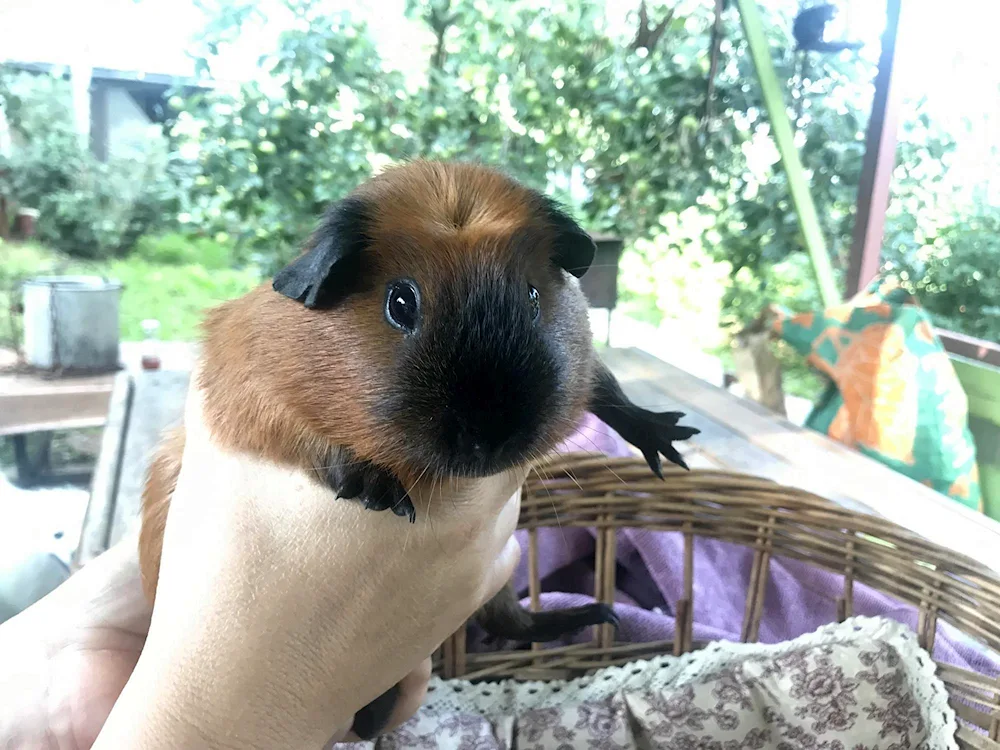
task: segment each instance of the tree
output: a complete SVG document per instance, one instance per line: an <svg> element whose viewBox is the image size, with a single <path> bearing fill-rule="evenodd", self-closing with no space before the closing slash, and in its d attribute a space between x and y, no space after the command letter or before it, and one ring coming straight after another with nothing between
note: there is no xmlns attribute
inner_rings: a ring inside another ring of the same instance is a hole
<svg viewBox="0 0 1000 750"><path fill-rule="evenodd" d="M496 165L532 186L555 192L575 209L591 229L617 232L650 268L666 253L683 252L693 241L730 266L730 292L726 302L733 323L747 322L766 300L781 296L770 268L804 249L785 180L770 146L764 108L733 8L724 16L722 53L709 118L705 117L713 4L638 2L625 32L611 32L603 3L589 0L508 0L409 0L406 13L429 37L425 72L411 88L400 71L386 69L365 26L347 14L328 15L312 0L286 0L299 22L262 63L266 83L247 83L235 94L216 92L185 103L177 132L201 147L194 175L192 221L216 223L279 261L288 257L326 203L343 195L386 161L417 157L472 159ZM873 65L857 55L811 55L806 65L793 49L790 25L797 3L786 0L766 16L777 69L786 80L802 154L837 267L845 267L863 151ZM650 241L668 231L663 218L694 210L706 219L701 234ZM243 4L231 4L207 34L209 51L231 36ZM944 147L933 133L900 149L904 165L932 157ZM925 185L907 194L918 209L928 199Z"/></svg>
<svg viewBox="0 0 1000 750"><path fill-rule="evenodd" d="M143 159L118 159L103 163L96 159L75 131L68 83L58 75L35 75L0 66L0 103L16 141L8 158L0 157L1 193L10 197L19 205L40 210L36 231L40 240L76 256L93 258L128 252L142 233L154 226L169 224L176 213L175 192L167 174L165 149L149 148Z"/></svg>

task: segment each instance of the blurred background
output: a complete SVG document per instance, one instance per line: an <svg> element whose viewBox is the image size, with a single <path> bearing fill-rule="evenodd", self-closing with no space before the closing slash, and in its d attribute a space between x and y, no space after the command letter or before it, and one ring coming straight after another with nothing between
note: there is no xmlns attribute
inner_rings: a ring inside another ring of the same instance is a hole
<svg viewBox="0 0 1000 750"><path fill-rule="evenodd" d="M736 7L721 0L380 0L376 2L285 0L6 0L0 9L0 189L11 230L0 242L0 346L14 353L21 339L20 284L44 274L95 274L121 280L121 339L142 340L142 320L156 319L160 340L194 341L203 309L249 290L294 256L323 208L390 163L413 157L474 159L493 164L564 201L590 231L621 240L616 306L610 316L595 315L595 336L616 345L637 346L720 385L733 368L733 341L771 301L802 312L822 304ZM939 327L992 342L1000 341L1000 68L995 59L1000 6L992 0L907 0L894 69L898 142L882 246L881 269L916 294ZM838 284L847 274L875 77L886 19L884 2L840 0L825 37L857 42L845 51L797 51L792 23L812 2L761 0L757 5ZM51 502L82 510L101 430L55 431L47 451L77 495L51 495ZM804 414L825 384L798 356L777 342L791 417ZM16 498L10 482L0 486L3 504L37 508L39 538L72 537L77 510L55 514ZM0 438L0 468L13 475L15 446ZM717 69L710 75L717 6L721 14Z"/></svg>

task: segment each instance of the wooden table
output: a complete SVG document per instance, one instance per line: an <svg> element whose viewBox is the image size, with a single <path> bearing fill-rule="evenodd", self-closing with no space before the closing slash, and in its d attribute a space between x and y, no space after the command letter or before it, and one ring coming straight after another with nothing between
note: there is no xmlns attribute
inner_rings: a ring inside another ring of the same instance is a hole
<svg viewBox="0 0 1000 750"><path fill-rule="evenodd" d="M639 405L655 410L679 409L688 413L687 422L702 429L702 433L681 448L692 468L720 468L767 477L781 483L802 488L856 510L881 515L947 548L958 549L1000 573L1000 524L967 509L924 486L824 436L782 420L755 403L737 397L636 349L605 349L600 354L620 380L626 393ZM146 467L161 430L180 419L187 390L187 371L163 371L155 373L121 374L116 384L78 557L83 563L122 537L135 524Z"/></svg>
<svg viewBox="0 0 1000 750"><path fill-rule="evenodd" d="M935 491L815 431L793 425L754 402L736 397L639 350L605 350L601 355L619 379L625 392L639 405L655 410L678 409L688 413L687 422L703 431L682 449L692 468L720 468L766 477L784 484L805 489L854 510L882 516L946 548L956 549L1000 573L1000 524L945 497Z"/></svg>
<svg viewBox="0 0 1000 750"><path fill-rule="evenodd" d="M20 372L0 372L0 437L4 436L56 430L70 430L104 425L109 409L109 403L116 377L115 373L87 376L52 377L42 373ZM158 347L165 370L189 370L197 353L197 346L184 342L159 342ZM141 371L142 344L138 342L123 342L120 347L120 360L124 369L134 374ZM5 349L4 355L14 355ZM17 359L11 359L9 364L14 364Z"/></svg>
<svg viewBox="0 0 1000 750"><path fill-rule="evenodd" d="M87 376L68 375L56 377L40 372L10 370L18 361L14 351L0 350L0 402L0 438L9 437L13 440L19 479L29 481L37 479L36 473L48 474L48 443L44 441L36 457L29 456L26 438L29 434L103 426L110 411L109 406L116 380L116 372ZM186 342L159 342L158 349L165 369L190 370L197 354L197 346ZM120 347L120 361L124 370L133 374L141 372L141 360L143 345L139 342L123 342Z"/></svg>
<svg viewBox="0 0 1000 750"><path fill-rule="evenodd" d="M190 378L190 370L140 371L133 374L123 372L118 374L111 400L89 501L83 525L80 542L73 563L77 568L120 540L137 523L143 485L150 460L162 433L181 421Z"/></svg>
<svg viewBox="0 0 1000 750"><path fill-rule="evenodd" d="M25 373L0 375L0 436L64 429L77 429L104 425L115 375L106 375L66 378L45 378Z"/></svg>

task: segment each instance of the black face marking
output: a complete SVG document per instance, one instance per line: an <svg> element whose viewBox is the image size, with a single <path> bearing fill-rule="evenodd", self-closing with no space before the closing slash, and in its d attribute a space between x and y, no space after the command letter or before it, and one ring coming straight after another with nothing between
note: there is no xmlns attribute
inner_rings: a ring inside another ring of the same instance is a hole
<svg viewBox="0 0 1000 750"><path fill-rule="evenodd" d="M560 367L542 329L536 325L533 309L525 298L525 282L514 273L491 272L479 267L445 284L432 309L427 309L427 320L400 354L395 369L399 377L388 396L379 405L379 417L390 424L403 426L412 464L438 474L484 476L496 473L536 453L546 425L560 415L565 397L560 388Z"/></svg>
<svg viewBox="0 0 1000 750"><path fill-rule="evenodd" d="M414 332L418 325L420 312L420 299L419 288L415 282L409 279L398 279L388 284L384 309L386 320L394 327L408 334Z"/></svg>
<svg viewBox="0 0 1000 750"><path fill-rule="evenodd" d="M529 298L533 321L537 322L540 316L540 303L538 290L529 284L528 286L529 290Z"/></svg>
<svg viewBox="0 0 1000 750"><path fill-rule="evenodd" d="M313 236L305 253L276 274L272 284L274 290L311 308L330 308L357 288L361 275L361 254L370 241L368 226L370 221L365 204L359 198L347 198L332 206L327 212Z"/></svg>

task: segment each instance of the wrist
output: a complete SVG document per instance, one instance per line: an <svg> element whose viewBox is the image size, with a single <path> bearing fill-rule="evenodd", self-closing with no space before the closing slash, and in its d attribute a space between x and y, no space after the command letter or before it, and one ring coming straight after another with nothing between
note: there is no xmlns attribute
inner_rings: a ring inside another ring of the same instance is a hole
<svg viewBox="0 0 1000 750"><path fill-rule="evenodd" d="M53 649L43 600L0 626L0 703L0 747L21 747L46 748L59 746L59 740L69 729L69 715L50 700L50 659Z"/></svg>
<svg viewBox="0 0 1000 750"><path fill-rule="evenodd" d="M164 644L150 640L98 739L94 750L128 747L138 750L164 750L180 747L196 747L208 750L254 750L281 747L293 750L326 746L335 729L344 723L329 704L319 710L299 675L287 676L252 657L263 650L234 637L239 646L229 650L200 642L198 633L181 647L171 640ZM345 723L349 725L354 714L350 712Z"/></svg>

